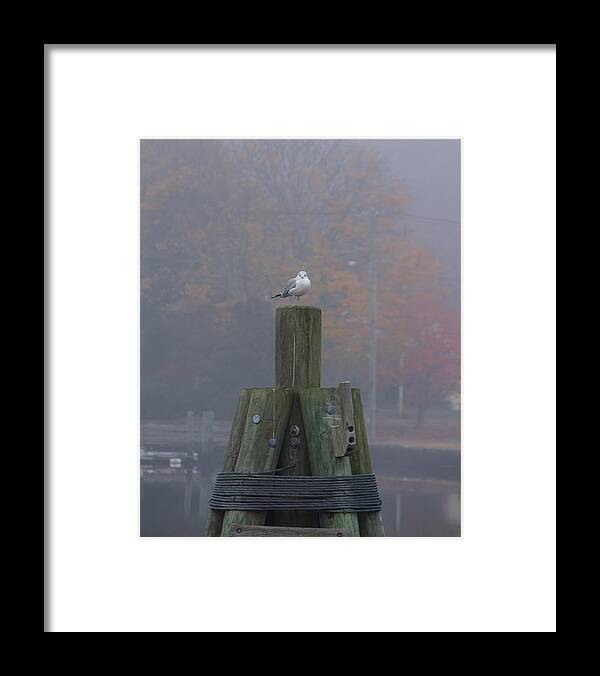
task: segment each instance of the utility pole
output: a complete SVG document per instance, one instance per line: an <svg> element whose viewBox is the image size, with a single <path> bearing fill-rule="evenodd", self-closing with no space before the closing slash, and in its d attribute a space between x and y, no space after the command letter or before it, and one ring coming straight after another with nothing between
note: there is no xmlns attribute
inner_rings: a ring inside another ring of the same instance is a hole
<svg viewBox="0 0 600 676"><path fill-rule="evenodd" d="M377 337L376 333L377 299L377 274L375 220L378 212L372 208L369 212L369 260L368 271L369 293L369 329L368 352L369 380L368 396L369 410L369 436L374 444L376 429L376 399L377 377Z"/></svg>
<svg viewBox="0 0 600 676"><path fill-rule="evenodd" d="M404 415L404 371L405 357L404 352L401 352L399 359L400 381L398 385L398 401L397 408L398 416L401 417Z"/></svg>

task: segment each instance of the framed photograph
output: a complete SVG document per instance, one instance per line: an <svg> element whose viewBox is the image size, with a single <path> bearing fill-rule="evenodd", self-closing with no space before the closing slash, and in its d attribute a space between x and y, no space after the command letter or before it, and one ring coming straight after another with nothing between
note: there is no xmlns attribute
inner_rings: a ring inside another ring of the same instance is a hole
<svg viewBox="0 0 600 676"><path fill-rule="evenodd" d="M556 632L556 45L46 45L44 49L45 101L46 356L45 389L45 632Z"/></svg>

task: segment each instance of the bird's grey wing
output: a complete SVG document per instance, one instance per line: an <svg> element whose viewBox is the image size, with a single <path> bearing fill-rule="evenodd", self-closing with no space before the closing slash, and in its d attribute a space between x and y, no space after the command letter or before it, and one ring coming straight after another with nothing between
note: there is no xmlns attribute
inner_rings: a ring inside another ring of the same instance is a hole
<svg viewBox="0 0 600 676"><path fill-rule="evenodd" d="M292 278L294 279L290 279L287 283L286 286L282 292L282 297L290 296L289 295L290 291L296 286L296 278Z"/></svg>

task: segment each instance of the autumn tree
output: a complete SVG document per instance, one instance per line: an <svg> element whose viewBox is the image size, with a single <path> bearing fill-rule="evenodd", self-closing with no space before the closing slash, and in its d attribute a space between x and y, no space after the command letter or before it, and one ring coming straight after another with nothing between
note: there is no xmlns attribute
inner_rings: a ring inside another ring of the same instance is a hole
<svg viewBox="0 0 600 676"><path fill-rule="evenodd" d="M460 389L460 315L458 310L450 307L433 294L419 293L412 298L408 311L411 317L411 328L403 348L404 358L398 367L402 379L405 384L408 396L417 409L416 426L423 426L426 409L445 400L447 396Z"/></svg>
<svg viewBox="0 0 600 676"><path fill-rule="evenodd" d="M153 402L151 411L160 410L161 395L171 409L182 411L204 398L202 406L232 408L241 380L252 386L272 383L272 316L275 305L269 296L301 267L308 270L313 284L309 302L324 309L324 378L333 382L350 377L364 386L366 380L370 298L374 265L376 269L378 338L382 364L397 363L397 353L411 338L408 306L415 291L435 288L439 267L429 251L408 240L400 224L406 199L402 186L391 180L382 157L367 144L357 141L146 141L142 143L141 200L142 374L144 401ZM400 376L396 370L384 369L383 380Z"/></svg>

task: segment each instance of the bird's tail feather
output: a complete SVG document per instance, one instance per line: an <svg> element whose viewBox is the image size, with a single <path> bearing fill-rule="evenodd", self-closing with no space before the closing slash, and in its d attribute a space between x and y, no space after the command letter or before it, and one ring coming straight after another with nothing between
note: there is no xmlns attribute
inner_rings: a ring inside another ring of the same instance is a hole
<svg viewBox="0 0 600 676"><path fill-rule="evenodd" d="M274 294L276 295L270 297L273 299L277 297L281 297L282 295L281 293L277 293L279 294Z"/></svg>

